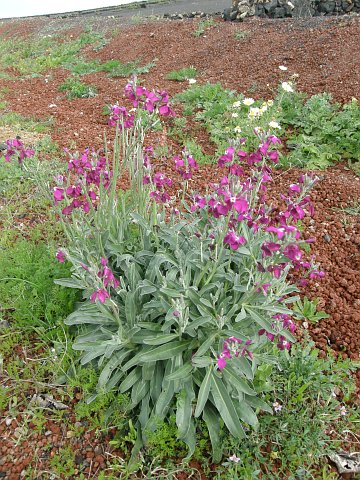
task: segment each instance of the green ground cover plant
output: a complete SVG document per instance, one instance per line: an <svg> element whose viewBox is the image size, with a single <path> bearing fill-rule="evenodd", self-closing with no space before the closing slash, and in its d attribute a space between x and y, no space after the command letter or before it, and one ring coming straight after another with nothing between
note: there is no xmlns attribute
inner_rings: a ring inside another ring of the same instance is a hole
<svg viewBox="0 0 360 480"><path fill-rule="evenodd" d="M73 100L71 99L78 98L91 98L97 95L97 90L95 86L86 84L79 79L75 77L68 77L59 87L60 92L66 92L68 99Z"/></svg>
<svg viewBox="0 0 360 480"><path fill-rule="evenodd" d="M76 38L64 40L60 36L54 35L47 35L37 38L33 38L31 41L17 38L13 39L3 39L0 43L0 65L4 70L8 67L14 67L18 71L20 75L32 75L40 74L47 70L69 64L80 52L86 46L91 45L95 48L100 44L104 44L104 39L102 35L93 31L85 31Z"/></svg>
<svg viewBox="0 0 360 480"><path fill-rule="evenodd" d="M317 310L318 300L310 300L305 296L304 298L297 301L294 305L293 310L296 316L303 318L311 322L315 323L325 318L327 318L330 316L326 312Z"/></svg>
<svg viewBox="0 0 360 480"><path fill-rule="evenodd" d="M195 29L192 33L194 37L199 37L205 34L205 32L215 25L215 20L211 17L209 18L203 19L198 22Z"/></svg>
<svg viewBox="0 0 360 480"><path fill-rule="evenodd" d="M45 133L49 132L53 126L53 119L52 117L41 119L37 119L33 118L25 117L15 112L11 111L9 112L5 112L0 115L0 125L5 127L10 126L15 126L19 128L19 132L21 136L21 130L24 130L28 132Z"/></svg>
<svg viewBox="0 0 360 480"><path fill-rule="evenodd" d="M106 62L102 63L97 60L87 60L81 57L80 56L65 66L75 75L84 75L97 72L105 72L110 77L127 78L133 75L140 75L148 73L156 64L156 59L153 61L143 65L142 66L140 60L135 60L127 62L122 62L121 60L113 59Z"/></svg>
<svg viewBox="0 0 360 480"><path fill-rule="evenodd" d="M185 67L178 70L174 70L168 73L166 77L167 79L180 82L185 81L190 79L194 79L197 77L198 73L195 67Z"/></svg>
<svg viewBox="0 0 360 480"><path fill-rule="evenodd" d="M68 266L53 264L54 252L44 243L32 243L25 239L19 237L11 246L3 247L0 251L0 260L2 267L0 278L1 314L4 319L9 318L11 312L11 320L16 322L17 326L28 327L56 325L59 320L71 312L77 297L76 292L69 292L54 283L54 279L58 278L69 271Z"/></svg>

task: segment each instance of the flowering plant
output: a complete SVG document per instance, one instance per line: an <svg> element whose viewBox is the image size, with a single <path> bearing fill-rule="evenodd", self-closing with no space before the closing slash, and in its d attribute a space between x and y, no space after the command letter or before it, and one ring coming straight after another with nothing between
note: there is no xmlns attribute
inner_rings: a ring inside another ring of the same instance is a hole
<svg viewBox="0 0 360 480"><path fill-rule="evenodd" d="M277 163L279 138L257 132L259 148L254 151L229 147L219 159L219 183L210 185L209 193L205 195L185 190L176 205L172 205L171 179L152 167L153 149L144 147L145 132L160 121L159 116L173 115L166 92L152 92L129 82L124 91L136 110L132 112L117 105L112 108L110 123L117 126L112 165L107 154L86 150L82 155L71 155L68 174L57 177L53 192L54 202L60 213L69 242L57 255L59 261L69 260L73 266L72 278L57 280L59 284L82 290L84 299L65 322L78 330L73 348L81 352L80 364L91 363L99 372L98 393L115 389L122 393L129 392L132 411L137 413L138 438L146 443L147 432L155 429L157 424L175 413L179 436L189 447L189 456L194 452L196 441L196 418L202 418L208 427L215 461L221 458L220 426L222 422L231 434L239 438L245 436L243 424L257 427L257 409L273 411L259 396L253 384L254 374L262 363L277 360L272 354L274 348L289 350L295 328L288 305L296 301L296 286L288 282L292 269L307 269L310 276L322 276L317 267L303 258L301 233L295 224L313 211L308 191L316 180L303 175L282 197L283 209L278 211L267 201L267 185L271 180L271 164ZM182 155L174 158L174 168L187 183L197 168L196 160L185 150ZM130 187L126 192L118 188L118 181L125 176ZM150 116L144 121L144 109Z"/></svg>

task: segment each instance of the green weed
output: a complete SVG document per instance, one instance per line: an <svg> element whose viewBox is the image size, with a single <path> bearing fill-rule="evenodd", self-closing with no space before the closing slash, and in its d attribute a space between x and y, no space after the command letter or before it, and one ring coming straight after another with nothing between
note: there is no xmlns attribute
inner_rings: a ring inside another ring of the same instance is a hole
<svg viewBox="0 0 360 480"><path fill-rule="evenodd" d="M185 67L178 70L174 70L168 73L166 77L169 80L178 81L180 82L185 81L189 79L195 78L198 74L196 68L192 67Z"/></svg>
<svg viewBox="0 0 360 480"><path fill-rule="evenodd" d="M131 61L126 63L124 63L119 60L110 60L99 67L100 70L105 72L111 77L116 77L127 78L133 75L139 75L147 73L156 65L155 61L154 61L142 66L140 65L138 60Z"/></svg>
<svg viewBox="0 0 360 480"><path fill-rule="evenodd" d="M53 126L54 121L52 117L45 119L37 119L25 117L15 112L8 112L0 115L0 126L4 127L14 126L18 127L19 131L23 130L29 132L43 133L48 132Z"/></svg>
<svg viewBox="0 0 360 480"><path fill-rule="evenodd" d="M312 344L305 346L295 343L289 355L282 356L281 365L282 369L272 375L272 389L265 395L265 399L279 410L273 415L267 413L262 416L257 433L249 431L247 439L239 443L229 437L225 439L228 457L235 455L239 460L235 462L230 460L224 463L224 467L219 470L216 478L226 480L262 478L273 480L284 478L293 480L301 478L309 480L324 477L313 476L315 470L320 465L323 471L327 471L325 456L328 452L338 449L342 441L341 432L356 419L356 414L349 411L345 418L340 415L340 403L333 391L342 391L343 403L348 400L354 387L350 379L350 370L355 367L347 361L335 360L331 357L320 359ZM334 421L337 425L338 438L332 440L326 432L334 428Z"/></svg>
<svg viewBox="0 0 360 480"><path fill-rule="evenodd" d="M85 84L75 77L69 77L59 86L59 90L63 92L67 92L67 98L71 100L77 98L90 98L96 96L97 90L95 86Z"/></svg>
<svg viewBox="0 0 360 480"><path fill-rule="evenodd" d="M50 461L50 464L53 471L52 473L54 473L62 478L68 478L75 474L75 450L71 446L67 446L61 448L58 453L53 456Z"/></svg>
<svg viewBox="0 0 360 480"><path fill-rule="evenodd" d="M360 160L360 107L356 99L343 106L332 102L329 94L324 93L312 96L302 105L303 96L295 96L293 106L289 104L282 106L283 122L291 126L293 130L287 141L287 145L291 150L289 157L285 159L285 163L310 168L325 168L342 159L348 159L351 164ZM287 102L292 101L288 98Z"/></svg>
<svg viewBox="0 0 360 480"><path fill-rule="evenodd" d="M81 33L77 38L64 40L59 36L53 36L49 35L38 38L34 38L30 41L21 39L2 40L0 43L0 65L2 68L13 67L18 71L20 75L27 75L40 74L47 70L66 65L72 62L74 58L85 46L90 45L96 46L103 45L105 41L101 34L91 31Z"/></svg>
<svg viewBox="0 0 360 480"><path fill-rule="evenodd" d="M234 34L235 39L237 40L241 40L245 39L248 35L248 32L247 32L240 30L236 30Z"/></svg>
<svg viewBox="0 0 360 480"><path fill-rule="evenodd" d="M330 317L326 312L317 310L317 306L319 301L318 299L310 300L305 296L302 300L299 300L294 304L293 309L296 317L305 319L313 323L316 323L321 320Z"/></svg>
<svg viewBox="0 0 360 480"><path fill-rule="evenodd" d="M54 279L70 274L68 265L59 264L54 258L55 252L44 243L33 243L19 237L13 245L5 247L0 250L0 262L2 266L0 278L0 296L2 300L2 311L5 318L9 319L17 325L23 327L47 326L54 325L72 311L77 296L74 292L54 284Z"/></svg>
<svg viewBox="0 0 360 480"><path fill-rule="evenodd" d="M360 215L360 201L355 198L351 205L347 206L349 207L339 208L334 208L334 210L351 215L355 216Z"/></svg>
<svg viewBox="0 0 360 480"><path fill-rule="evenodd" d="M204 35L205 31L209 29L214 26L215 26L215 22L213 18L211 17L206 19L205 19L198 22L196 29L192 32L193 36L198 37Z"/></svg>

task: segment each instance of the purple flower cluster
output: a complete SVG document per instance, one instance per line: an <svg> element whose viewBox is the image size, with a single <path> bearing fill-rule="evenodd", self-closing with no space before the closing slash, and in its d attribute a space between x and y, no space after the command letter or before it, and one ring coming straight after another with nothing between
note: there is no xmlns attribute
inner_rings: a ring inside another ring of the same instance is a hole
<svg viewBox="0 0 360 480"><path fill-rule="evenodd" d="M6 142L7 148L5 151L4 157L6 162L10 162L13 156L14 156L18 159L18 163L21 165L25 159L34 156L35 152L31 149L26 149L24 145L18 137L14 139L8 139Z"/></svg>
<svg viewBox="0 0 360 480"><path fill-rule="evenodd" d="M182 157L176 156L174 157L175 167L177 171L185 181L189 180L192 176L194 170L198 170L198 165L194 158L193 158L191 154L190 154L184 150L182 153Z"/></svg>
<svg viewBox="0 0 360 480"><path fill-rule="evenodd" d="M106 289L112 286L115 290L119 285L119 281L114 275L112 271L108 266L108 259L102 257L100 261L103 268L99 270L97 274L98 278L103 279L103 288L98 289L90 295L90 300L94 302L98 299L102 303L106 302L106 298L110 298L110 295Z"/></svg>
<svg viewBox="0 0 360 480"><path fill-rule="evenodd" d="M134 108L141 108L151 113L157 111L161 116L168 117L172 117L176 115L169 105L169 96L166 91L159 91L161 90L152 91L148 90L144 87L140 86L136 86L135 82L129 82L124 89L125 96L132 102Z"/></svg>
<svg viewBox="0 0 360 480"><path fill-rule="evenodd" d="M219 158L218 166L228 168L228 174L222 178L220 184L212 186L213 192L210 197L195 196L191 208L191 212L206 208L211 218L227 217L228 230L224 237L224 244L235 250L247 243L247 239L243 232L243 224L255 232L262 231L271 234L269 239L264 240L261 249L264 265L258 261L258 270L262 272L270 271L275 278L280 278L282 272L289 263L296 269L304 268L309 270L310 278L320 277L324 276L324 272L319 271L311 262L302 261L303 253L300 240L301 233L297 225L306 215L313 215L314 210L307 192L317 180L309 176L301 175L297 184L291 184L287 195L279 196L285 205L285 210L280 212L266 204L267 183L272 181L270 163L278 163L278 152L270 147L281 142L275 135L264 139L255 153L248 153L243 150L236 152L234 147L227 148L224 155ZM252 168L252 175L244 181L239 178L244 174L243 162ZM313 238L302 242L311 243Z"/></svg>
<svg viewBox="0 0 360 480"><path fill-rule="evenodd" d="M289 315L285 314L277 314L272 317L274 321L272 325L273 330L277 330L281 331L281 330L285 329L293 333L295 332L296 326ZM292 344L282 335L277 335L273 333L268 332L264 329L260 329L257 333L261 336L264 335L272 342L277 339L277 347L281 350L289 350Z"/></svg>
<svg viewBox="0 0 360 480"><path fill-rule="evenodd" d="M247 355L251 360L253 357L253 353L246 347L252 344L252 340L248 340L244 342L240 339L236 337L229 337L228 339L224 340L223 349L219 356L218 355L217 364L218 368L221 370L225 368L228 360L234 357L244 356Z"/></svg>
<svg viewBox="0 0 360 480"><path fill-rule="evenodd" d="M100 186L103 186L106 190L109 186L112 175L108 168L108 160L94 151L93 152L86 148L80 156L72 156L68 164L68 169L71 175L75 176L76 183L67 187L63 187L67 177L61 176L54 177L57 185L54 189L53 196L56 205L64 200L68 203L62 210L62 214L66 215L70 215L74 209L80 208L87 214L91 208L96 206L97 196Z"/></svg>
<svg viewBox="0 0 360 480"><path fill-rule="evenodd" d="M166 203L170 200L170 196L166 190L167 185L169 188L172 184L172 180L164 174L160 172L156 172L152 177L150 174L143 177L143 185L151 184L154 188L154 190L150 192L150 197L154 199L158 203Z"/></svg>
<svg viewBox="0 0 360 480"><path fill-rule="evenodd" d="M99 270L98 274L98 277L103 279L104 287L106 288L110 285L111 287L111 285L116 289L119 285L119 281L115 278L113 273L109 267L107 265L109 260L103 257L101 259L101 264L103 267L103 269Z"/></svg>
<svg viewBox="0 0 360 480"><path fill-rule="evenodd" d="M139 108L151 113L155 112L164 117L174 117L175 113L171 108L169 104L169 96L166 91L162 91L158 90L154 91L147 90L145 87L137 86L135 82L130 81L124 88L124 95L131 101L134 110ZM130 128L134 126L135 114L125 108L116 104L110 107L111 110L108 125L113 126L119 124L119 128Z"/></svg>
<svg viewBox="0 0 360 480"><path fill-rule="evenodd" d="M125 107L115 104L110 107L110 114L108 124L111 126L115 126L119 123L120 128L124 127L125 128L132 128L134 125L135 115L129 112Z"/></svg>

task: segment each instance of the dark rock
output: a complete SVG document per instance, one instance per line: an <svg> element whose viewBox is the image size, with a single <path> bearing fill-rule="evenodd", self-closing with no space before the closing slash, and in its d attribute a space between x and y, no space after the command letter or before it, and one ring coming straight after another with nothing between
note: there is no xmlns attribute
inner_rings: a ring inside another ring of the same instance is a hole
<svg viewBox="0 0 360 480"><path fill-rule="evenodd" d="M286 15L286 11L284 7L276 7L274 10L274 18L284 18Z"/></svg>
<svg viewBox="0 0 360 480"><path fill-rule="evenodd" d="M231 21L231 16L232 10L231 8L228 8L224 9L222 16L225 21Z"/></svg>
<svg viewBox="0 0 360 480"><path fill-rule="evenodd" d="M265 12L269 14L270 13L275 10L275 9L278 5L278 4L277 0L272 0L268 3L264 4L264 8Z"/></svg>
<svg viewBox="0 0 360 480"><path fill-rule="evenodd" d="M321 3L319 6L319 11L326 14L329 14L334 12L336 5L334 1L327 1L329 2Z"/></svg>

